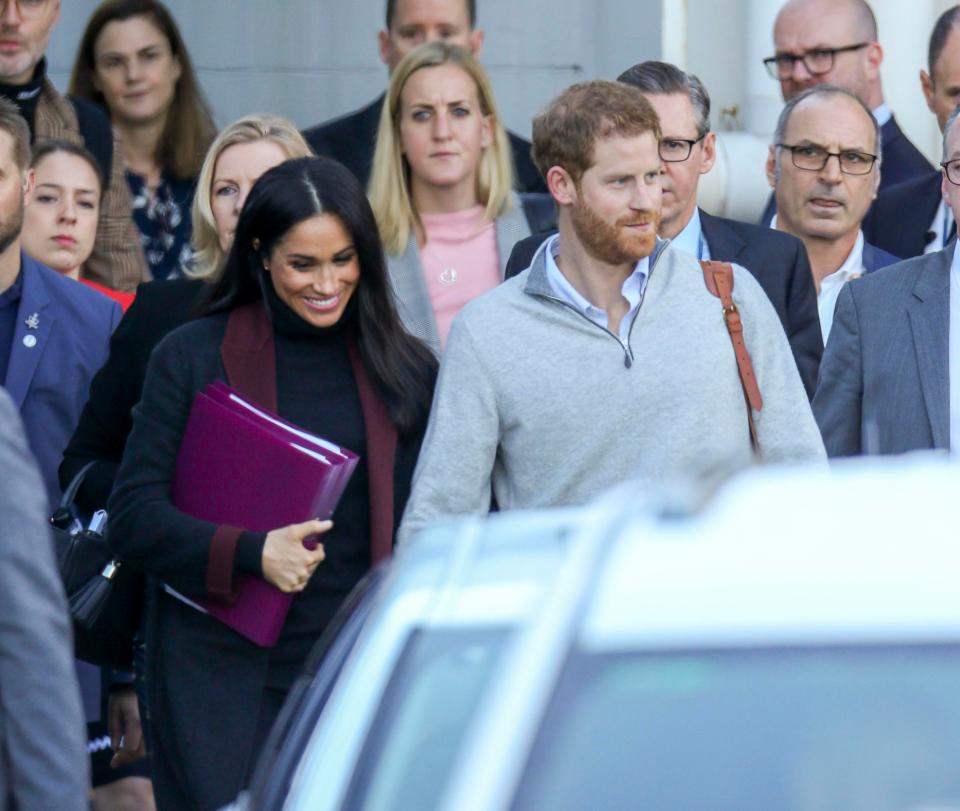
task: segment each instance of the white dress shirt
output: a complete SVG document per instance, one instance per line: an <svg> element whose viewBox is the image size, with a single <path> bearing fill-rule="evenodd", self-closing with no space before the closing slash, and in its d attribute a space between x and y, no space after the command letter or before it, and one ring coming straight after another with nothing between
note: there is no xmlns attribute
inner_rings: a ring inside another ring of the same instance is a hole
<svg viewBox="0 0 960 811"><path fill-rule="evenodd" d="M709 261L711 258L708 245L703 236L699 209L695 207L691 218L683 229L671 242L672 247L693 255L696 259Z"/></svg>
<svg viewBox="0 0 960 811"><path fill-rule="evenodd" d="M546 250L546 273L551 286L558 298L571 306L591 321L604 329L608 329L608 316L606 311L587 300L569 281L560 270L555 260L559 253L559 235L554 235L549 241ZM649 258L644 256L636 265L634 270L622 285L621 293L631 307L621 321L619 327L619 339L625 346L633 322L639 309L648 274Z"/></svg>
<svg viewBox="0 0 960 811"><path fill-rule="evenodd" d="M821 280L818 298L818 309L824 346L826 345L832 325L834 312L841 288L845 283L862 275L864 271L863 262L863 250L865 241L862 231L860 231L854 246L843 263L838 269Z"/></svg>
<svg viewBox="0 0 960 811"><path fill-rule="evenodd" d="M950 292L949 319L948 367L950 423L950 449L960 451L960 250L955 249L951 265L949 286ZM954 438L959 438L955 443Z"/></svg>
<svg viewBox="0 0 960 811"><path fill-rule="evenodd" d="M878 126L881 127L887 123L892 117L892 110L886 102L884 102L871 111L874 118Z"/></svg>
<svg viewBox="0 0 960 811"><path fill-rule="evenodd" d="M954 221L952 209L941 199L939 205L929 228L927 231L933 233L933 237L924 249L924 254L929 254L942 250L949 241L950 237L951 227Z"/></svg>

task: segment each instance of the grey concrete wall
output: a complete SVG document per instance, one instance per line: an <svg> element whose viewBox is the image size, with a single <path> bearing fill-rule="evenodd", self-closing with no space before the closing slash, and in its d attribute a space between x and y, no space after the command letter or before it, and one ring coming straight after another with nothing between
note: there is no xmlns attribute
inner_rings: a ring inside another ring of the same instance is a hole
<svg viewBox="0 0 960 811"><path fill-rule="evenodd" d="M386 85L386 71L377 54L376 33L383 22L384 0L165 0L178 21L220 126L248 112L269 111L285 115L301 126L308 126L359 107L374 98ZM532 117L552 95L572 82L592 78L613 78L628 65L661 55L661 0L480 0L479 24L487 33L482 60L490 73L505 122L512 129L528 136ZM64 88L83 26L97 4L95 0L62 0L62 14L48 53L53 81Z"/></svg>

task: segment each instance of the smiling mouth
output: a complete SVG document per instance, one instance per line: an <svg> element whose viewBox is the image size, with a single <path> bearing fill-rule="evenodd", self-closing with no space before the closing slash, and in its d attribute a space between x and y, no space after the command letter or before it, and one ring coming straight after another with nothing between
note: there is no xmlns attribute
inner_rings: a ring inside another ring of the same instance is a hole
<svg viewBox="0 0 960 811"><path fill-rule="evenodd" d="M316 298L304 297L304 301L308 308L317 312L328 312L335 309L339 304L342 296L338 293L330 297L324 298Z"/></svg>

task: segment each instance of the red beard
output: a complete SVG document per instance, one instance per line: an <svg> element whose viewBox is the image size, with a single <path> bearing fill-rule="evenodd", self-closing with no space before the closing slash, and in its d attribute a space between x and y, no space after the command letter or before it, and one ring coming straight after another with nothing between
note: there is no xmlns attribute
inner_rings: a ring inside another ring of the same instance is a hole
<svg viewBox="0 0 960 811"><path fill-rule="evenodd" d="M596 260L612 265L634 264L653 252L660 223L660 213L651 211L633 212L622 217L612 224L604 220L587 204L579 196L572 209L572 223L574 231L587 253ZM650 232L637 234L628 230L626 226L653 223L654 227Z"/></svg>

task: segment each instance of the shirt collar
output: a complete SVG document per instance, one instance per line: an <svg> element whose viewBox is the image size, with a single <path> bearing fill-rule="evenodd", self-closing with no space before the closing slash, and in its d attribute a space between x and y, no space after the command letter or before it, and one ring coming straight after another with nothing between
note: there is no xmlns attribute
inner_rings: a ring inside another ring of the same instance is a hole
<svg viewBox="0 0 960 811"><path fill-rule="evenodd" d="M824 278L833 278L842 283L861 276L863 272L863 252L865 241L864 236L861 229L858 233L856 242L847 257L839 268Z"/></svg>
<svg viewBox="0 0 960 811"><path fill-rule="evenodd" d="M871 111L879 127L884 126L892 117L892 110L886 102L884 102Z"/></svg>
<svg viewBox="0 0 960 811"><path fill-rule="evenodd" d="M547 277L554 294L566 301L583 313L593 312L607 314L603 310L590 302L574 287L560 270L555 260L559 253L559 233L550 238L545 246L545 265ZM645 257L638 261L633 272L624 282L620 291L633 308L638 302L649 270L649 257Z"/></svg>
<svg viewBox="0 0 960 811"><path fill-rule="evenodd" d="M702 228L699 213L699 209L695 207L691 218L682 230L671 242L672 246L697 258L700 258L700 249L702 237Z"/></svg>

